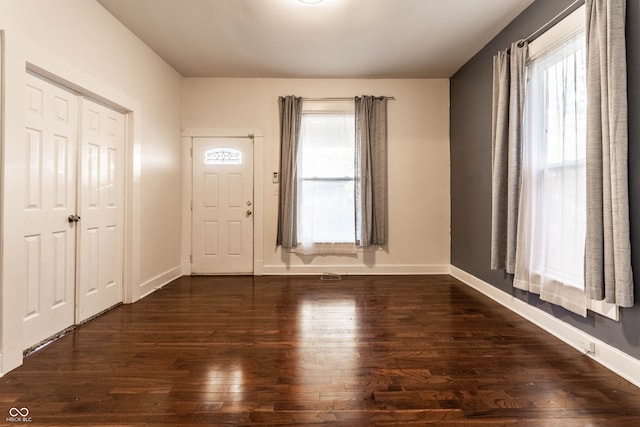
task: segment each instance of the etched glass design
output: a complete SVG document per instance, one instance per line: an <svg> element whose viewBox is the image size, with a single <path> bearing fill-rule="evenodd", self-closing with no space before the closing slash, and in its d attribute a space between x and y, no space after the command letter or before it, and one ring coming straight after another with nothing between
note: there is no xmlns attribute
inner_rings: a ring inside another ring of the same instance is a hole
<svg viewBox="0 0 640 427"><path fill-rule="evenodd" d="M209 165L220 164L234 165L238 165L242 164L242 155L241 151L229 148L218 148L210 150L205 153L205 164Z"/></svg>

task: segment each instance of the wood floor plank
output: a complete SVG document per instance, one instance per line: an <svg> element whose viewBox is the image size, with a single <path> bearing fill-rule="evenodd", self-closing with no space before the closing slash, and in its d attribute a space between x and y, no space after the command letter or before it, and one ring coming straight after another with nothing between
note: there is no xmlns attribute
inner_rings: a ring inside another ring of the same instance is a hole
<svg viewBox="0 0 640 427"><path fill-rule="evenodd" d="M318 277L182 277L135 304L120 306L27 357L21 367L0 378L0 410L8 418L11 408L28 408L32 425L70 426L266 426L325 425L348 426L429 425L510 426L640 426L640 390L512 312L448 276L348 276L339 281L320 281Z"/></svg>

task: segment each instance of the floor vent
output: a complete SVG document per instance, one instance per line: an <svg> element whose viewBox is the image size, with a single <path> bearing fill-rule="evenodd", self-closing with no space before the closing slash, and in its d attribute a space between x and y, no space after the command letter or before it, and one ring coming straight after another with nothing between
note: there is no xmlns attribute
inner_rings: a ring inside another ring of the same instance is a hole
<svg viewBox="0 0 640 427"><path fill-rule="evenodd" d="M337 281L342 280L340 274L334 273L323 273L320 278L320 280L327 281Z"/></svg>

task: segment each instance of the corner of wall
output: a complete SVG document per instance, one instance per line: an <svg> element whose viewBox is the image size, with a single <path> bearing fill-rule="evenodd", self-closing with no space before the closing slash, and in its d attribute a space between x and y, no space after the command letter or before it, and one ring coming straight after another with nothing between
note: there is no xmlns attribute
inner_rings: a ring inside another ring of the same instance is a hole
<svg viewBox="0 0 640 427"><path fill-rule="evenodd" d="M137 293L139 296L134 302L142 299L149 295L155 291L162 288L174 280L182 276L183 276L183 266L179 265L160 274L154 277L139 285L139 288Z"/></svg>

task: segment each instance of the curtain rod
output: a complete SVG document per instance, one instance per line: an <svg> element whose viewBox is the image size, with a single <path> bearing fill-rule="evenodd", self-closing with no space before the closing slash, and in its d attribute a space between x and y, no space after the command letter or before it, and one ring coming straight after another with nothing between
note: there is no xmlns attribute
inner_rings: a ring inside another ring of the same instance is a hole
<svg viewBox="0 0 640 427"><path fill-rule="evenodd" d="M585 0L576 0L562 11L526 38L519 42L517 46L522 47L525 42L529 43L533 41L542 34L547 31L550 27L554 25L576 10L585 3Z"/></svg>
<svg viewBox="0 0 640 427"><path fill-rule="evenodd" d="M334 97L314 98L307 98L303 97L302 100L305 101L349 101L354 100L355 96L353 97ZM395 97L386 97L387 100L395 100Z"/></svg>

